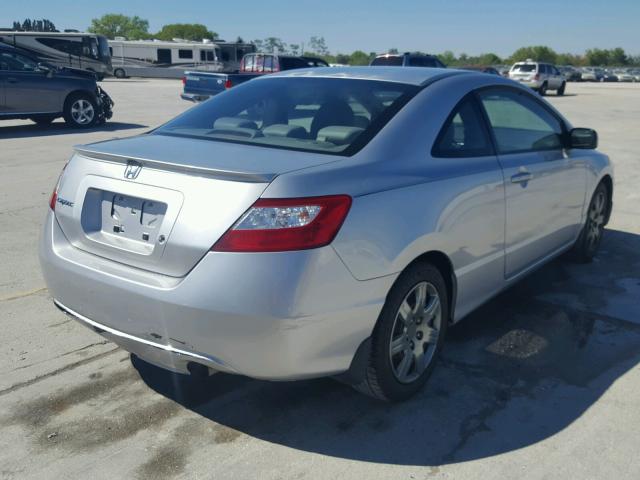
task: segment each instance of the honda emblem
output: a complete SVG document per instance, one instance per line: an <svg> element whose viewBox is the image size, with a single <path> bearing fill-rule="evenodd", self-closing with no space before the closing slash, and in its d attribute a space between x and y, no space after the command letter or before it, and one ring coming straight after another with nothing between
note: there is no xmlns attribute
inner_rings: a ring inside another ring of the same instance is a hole
<svg viewBox="0 0 640 480"><path fill-rule="evenodd" d="M128 161L127 166L126 166L124 175L126 179L136 179L140 172L142 168L142 164L138 162L132 161Z"/></svg>

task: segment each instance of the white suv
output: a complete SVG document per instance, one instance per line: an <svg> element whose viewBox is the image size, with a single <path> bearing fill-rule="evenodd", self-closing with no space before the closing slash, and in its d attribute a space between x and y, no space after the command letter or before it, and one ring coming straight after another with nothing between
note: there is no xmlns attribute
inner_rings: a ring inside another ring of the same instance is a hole
<svg viewBox="0 0 640 480"><path fill-rule="evenodd" d="M566 79L554 65L528 60L524 62L518 62L513 65L509 72L509 78L517 81L535 90L541 95L545 95L548 90L555 90L558 95L563 95L566 87Z"/></svg>

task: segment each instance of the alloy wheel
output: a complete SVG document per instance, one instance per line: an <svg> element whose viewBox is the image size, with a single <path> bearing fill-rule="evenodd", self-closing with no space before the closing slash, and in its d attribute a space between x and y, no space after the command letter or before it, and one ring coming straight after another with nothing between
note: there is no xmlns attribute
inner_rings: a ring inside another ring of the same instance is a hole
<svg viewBox="0 0 640 480"><path fill-rule="evenodd" d="M587 227L587 246L589 250L595 249L598 245L601 239L604 226L606 213L605 209L606 205L605 191L599 190L593 200L589 208Z"/></svg>
<svg viewBox="0 0 640 480"><path fill-rule="evenodd" d="M93 105L87 100L82 98L77 100L72 104L71 109L71 115L75 123L82 125L86 125L92 122L95 115L95 111Z"/></svg>
<svg viewBox="0 0 640 480"><path fill-rule="evenodd" d="M401 303L396 315L392 329L389 345L389 358L394 376L401 383L410 383L418 379L430 364L434 357L442 323L441 304L439 295L434 285L428 282L420 282L412 288Z"/></svg>

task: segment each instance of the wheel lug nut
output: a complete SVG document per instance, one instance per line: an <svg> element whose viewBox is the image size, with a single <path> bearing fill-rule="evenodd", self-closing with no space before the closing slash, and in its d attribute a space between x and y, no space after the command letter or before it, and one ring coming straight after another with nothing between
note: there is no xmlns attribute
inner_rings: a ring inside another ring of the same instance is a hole
<svg viewBox="0 0 640 480"><path fill-rule="evenodd" d="M417 331L419 332L416 332L416 337L419 341L420 340L423 338L423 333L421 331Z"/></svg>

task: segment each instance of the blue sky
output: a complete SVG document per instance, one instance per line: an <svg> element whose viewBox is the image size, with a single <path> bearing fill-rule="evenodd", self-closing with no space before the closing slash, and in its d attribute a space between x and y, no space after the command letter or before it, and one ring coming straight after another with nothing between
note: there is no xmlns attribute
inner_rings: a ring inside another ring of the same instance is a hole
<svg viewBox="0 0 640 480"><path fill-rule="evenodd" d="M357 49L380 52L393 48L439 53L445 50L474 54L489 52L505 55L524 45L546 44L558 51L580 53L591 47L610 48L621 46L629 53L640 54L640 38L638 24L640 17L640 0L537 0L533 1L481 0L436 0L381 2L373 0L334 0L312 1L305 0L269 1L240 0L176 1L126 0L24 0L19 2L5 0L0 11L0 26L10 26L14 19L49 17L59 29L69 28L86 29L92 18L111 12L138 16L148 19L153 32L166 23L203 23L227 40L233 40L240 34L245 40L275 36L288 43L308 42L310 36L323 36L331 52L349 52Z"/></svg>

